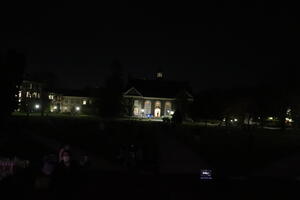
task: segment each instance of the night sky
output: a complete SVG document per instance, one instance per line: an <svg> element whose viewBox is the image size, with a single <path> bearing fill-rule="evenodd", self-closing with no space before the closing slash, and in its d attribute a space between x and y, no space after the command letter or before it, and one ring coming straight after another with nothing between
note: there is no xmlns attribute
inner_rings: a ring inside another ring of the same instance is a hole
<svg viewBox="0 0 300 200"><path fill-rule="evenodd" d="M93 86L102 85L108 74L110 64L114 58L119 58L126 71L136 77L152 77L158 66L163 67L167 78L178 80L189 80L196 91L212 88L226 88L240 86L249 86L264 82L281 82L288 81L291 75L296 75L295 67L299 66L299 16L296 5L277 3L273 1L268 2L259 0L250 4L245 4L241 1L210 1L200 4L190 1L175 2L149 1L142 3L138 1L113 1L97 4L86 1L74 2L76 1L26 2L19 4L12 2L1 6L1 48L20 48L26 52L27 58L28 72L52 72L58 77L60 86L68 88L80 88L87 85Z"/></svg>

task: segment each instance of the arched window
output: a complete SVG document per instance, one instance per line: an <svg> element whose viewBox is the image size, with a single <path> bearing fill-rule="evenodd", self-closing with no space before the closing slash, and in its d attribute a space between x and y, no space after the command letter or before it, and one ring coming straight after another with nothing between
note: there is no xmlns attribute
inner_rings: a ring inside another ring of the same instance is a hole
<svg viewBox="0 0 300 200"><path fill-rule="evenodd" d="M144 110L146 115L147 114L151 114L151 101L147 100L146 102L145 100Z"/></svg>
<svg viewBox="0 0 300 200"><path fill-rule="evenodd" d="M155 108L161 108L161 102L160 101L156 101L155 104Z"/></svg>
<svg viewBox="0 0 300 200"><path fill-rule="evenodd" d="M172 106L171 101L170 103L169 101L165 103L165 115L169 116L170 114L171 116Z"/></svg>

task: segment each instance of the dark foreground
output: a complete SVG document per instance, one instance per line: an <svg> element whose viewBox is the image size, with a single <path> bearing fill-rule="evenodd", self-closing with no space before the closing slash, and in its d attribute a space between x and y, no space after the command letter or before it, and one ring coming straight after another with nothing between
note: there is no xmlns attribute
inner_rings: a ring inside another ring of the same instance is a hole
<svg viewBox="0 0 300 200"><path fill-rule="evenodd" d="M298 197L298 190L300 182L288 180L281 180L258 178L240 179L232 180L228 179L202 180L196 175L180 175L176 174L168 175L139 175L124 173L117 174L113 173L88 172L84 177L77 180L76 186L69 191L66 186L64 193L58 193L47 191L39 191L34 189L32 179L26 175L15 180L11 179L1 183L0 186L2 195L9 195L10 199L21 197L27 199L58 199L62 198L66 199L86 199L90 198L97 199L218 199L222 198L239 199L252 199L263 198L270 199L274 198L287 199Z"/></svg>

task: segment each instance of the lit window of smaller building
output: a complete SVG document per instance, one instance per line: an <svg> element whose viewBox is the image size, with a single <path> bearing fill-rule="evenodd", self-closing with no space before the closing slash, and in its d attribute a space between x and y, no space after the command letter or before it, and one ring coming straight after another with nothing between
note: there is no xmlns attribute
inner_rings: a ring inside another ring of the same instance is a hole
<svg viewBox="0 0 300 200"><path fill-rule="evenodd" d="M86 105L87 103L87 101L85 100L83 100L83 105Z"/></svg>
<svg viewBox="0 0 300 200"><path fill-rule="evenodd" d="M29 98L31 97L30 92L26 92L26 97Z"/></svg>
<svg viewBox="0 0 300 200"><path fill-rule="evenodd" d="M52 100L54 99L54 95L49 95L49 99Z"/></svg>
<svg viewBox="0 0 300 200"><path fill-rule="evenodd" d="M163 77L163 73L162 72L158 72L157 74L157 78L162 78Z"/></svg>
<svg viewBox="0 0 300 200"><path fill-rule="evenodd" d="M19 91L19 95L18 95L20 99L22 97L22 93L23 92Z"/></svg>

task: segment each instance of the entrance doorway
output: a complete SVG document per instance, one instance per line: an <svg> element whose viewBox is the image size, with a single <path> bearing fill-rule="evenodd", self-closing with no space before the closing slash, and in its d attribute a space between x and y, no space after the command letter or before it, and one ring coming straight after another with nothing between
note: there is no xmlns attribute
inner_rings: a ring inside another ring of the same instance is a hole
<svg viewBox="0 0 300 200"><path fill-rule="evenodd" d="M160 108L156 108L154 114L155 112L155 117L160 117L161 115L161 109Z"/></svg>

